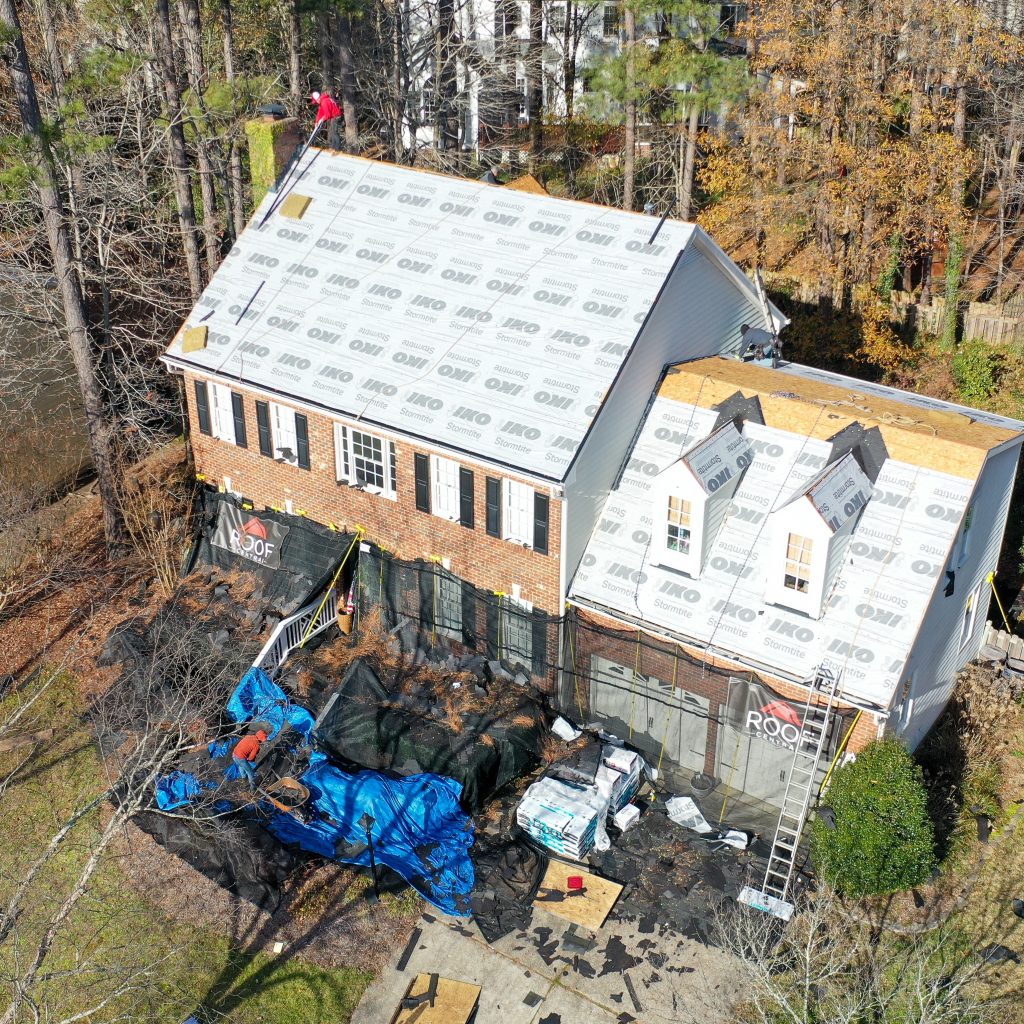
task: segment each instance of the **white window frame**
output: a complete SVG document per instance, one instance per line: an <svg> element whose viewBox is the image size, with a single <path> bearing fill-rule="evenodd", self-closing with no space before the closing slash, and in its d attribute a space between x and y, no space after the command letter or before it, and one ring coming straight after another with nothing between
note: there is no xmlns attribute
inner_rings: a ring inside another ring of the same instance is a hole
<svg viewBox="0 0 1024 1024"><path fill-rule="evenodd" d="M502 531L504 539L533 548L533 542L535 493L533 488L527 484L505 479L503 486Z"/></svg>
<svg viewBox="0 0 1024 1024"><path fill-rule="evenodd" d="M436 455L431 455L431 512L438 517L458 523L461 514L460 465L457 461Z"/></svg>
<svg viewBox="0 0 1024 1024"><path fill-rule="evenodd" d="M784 588L802 596L808 596L813 580L814 539L805 535L787 532L783 585ZM795 584L804 583L802 590L798 585L790 585L788 580L791 576ZM797 555L793 556L794 541L796 541Z"/></svg>
<svg viewBox="0 0 1024 1024"><path fill-rule="evenodd" d="M209 381L211 432L215 438L232 444L236 444L236 439L231 389L225 385Z"/></svg>
<svg viewBox="0 0 1024 1024"><path fill-rule="evenodd" d="M533 650L533 640L532 603L506 595L501 599L500 616L500 625L501 633L499 645L500 657L512 664L519 663L532 670ZM517 633L515 646L510 642L513 631Z"/></svg>
<svg viewBox="0 0 1024 1024"><path fill-rule="evenodd" d="M977 622L978 607L981 602L983 589L986 583L982 582L977 585L968 596L961 624L961 631L959 647L959 652L963 652L973 636Z"/></svg>
<svg viewBox="0 0 1024 1024"><path fill-rule="evenodd" d="M336 422L334 426L336 477L338 482L361 488L369 493L378 494L393 500L397 500L397 476L395 447L393 442L375 434ZM355 468L358 459L366 459L365 450L367 440L380 444L380 459L366 460L378 463L382 471L383 487L373 483L361 482L357 479Z"/></svg>
<svg viewBox="0 0 1024 1024"><path fill-rule="evenodd" d="M693 502L676 494L670 494L667 501L666 512L667 517L665 543L666 549L670 552L681 557L686 557L690 556L693 539ZM673 548L673 529L677 534L674 539L676 546ZM679 508L673 508L674 503Z"/></svg>
<svg viewBox="0 0 1024 1024"><path fill-rule="evenodd" d="M974 515L974 506L972 503L966 510L961 527L958 546L958 552L956 568L962 567L968 559L970 551L969 537Z"/></svg>
<svg viewBox="0 0 1024 1024"><path fill-rule="evenodd" d="M463 629L462 606L463 584L458 578L438 571L434 576L434 611L433 618L435 631L458 641L463 641Z"/></svg>
<svg viewBox="0 0 1024 1024"><path fill-rule="evenodd" d="M289 407L271 401L270 406L271 432L271 441L275 459L279 459L291 465L298 466L298 458L297 435L295 417L295 411ZM291 459L284 454L285 450L292 452Z"/></svg>

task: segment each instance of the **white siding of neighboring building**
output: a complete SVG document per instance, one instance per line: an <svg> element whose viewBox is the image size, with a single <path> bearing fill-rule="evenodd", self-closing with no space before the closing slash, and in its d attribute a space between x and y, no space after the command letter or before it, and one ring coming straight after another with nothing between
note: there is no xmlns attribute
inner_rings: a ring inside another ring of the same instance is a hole
<svg viewBox="0 0 1024 1024"><path fill-rule="evenodd" d="M964 665L976 657L982 641L992 591L984 579L997 565L1020 452L1020 440L1008 448L990 455L978 481L971 503L972 514L967 557L958 568L960 541L959 533L944 567L955 572L954 593L947 598L944 593L947 580L945 572L941 575L904 671L904 681L910 681L909 693L897 692L889 726L890 731L899 733L909 748L915 748L941 714L951 696L956 675ZM980 584L983 588L971 635L961 649L961 635L966 601ZM909 708L903 700L913 700Z"/></svg>
<svg viewBox="0 0 1024 1024"><path fill-rule="evenodd" d="M567 538L564 550L566 581L570 580L581 559L605 501L633 444L652 394L666 364L720 354L736 354L740 343L740 326L746 322L760 324L764 318L751 284L735 269L735 276L718 263L718 249L705 233L697 228L667 281L577 455L565 481Z"/></svg>

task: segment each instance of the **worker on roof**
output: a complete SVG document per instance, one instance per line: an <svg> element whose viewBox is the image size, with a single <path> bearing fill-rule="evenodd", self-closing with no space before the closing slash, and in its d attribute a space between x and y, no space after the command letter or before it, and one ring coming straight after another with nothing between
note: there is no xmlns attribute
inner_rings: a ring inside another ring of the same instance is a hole
<svg viewBox="0 0 1024 1024"><path fill-rule="evenodd" d="M317 106L316 117L316 124L318 128L323 122L329 122L329 144L333 149L338 149L339 139L337 123L342 114L341 109L329 93L315 91L310 94L310 102Z"/></svg>
<svg viewBox="0 0 1024 1024"><path fill-rule="evenodd" d="M241 738L232 751L232 760L240 776L244 776L248 780L250 789L256 790L256 780L254 766L262 745L268 739L265 731L261 729L254 734L250 734Z"/></svg>

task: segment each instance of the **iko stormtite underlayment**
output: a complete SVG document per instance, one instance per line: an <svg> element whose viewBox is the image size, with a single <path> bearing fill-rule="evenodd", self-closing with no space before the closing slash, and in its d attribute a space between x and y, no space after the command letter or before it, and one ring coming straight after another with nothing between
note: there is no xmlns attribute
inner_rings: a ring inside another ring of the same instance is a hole
<svg viewBox="0 0 1024 1024"><path fill-rule="evenodd" d="M285 205L266 216L279 195L269 194L213 278L166 355L177 364L227 376L269 392L310 402L342 415L428 439L560 480L676 260L696 228L667 220L649 245L659 219L321 151L310 151L288 189L312 199L300 217L289 217ZM205 346L183 353L185 331L206 326Z"/></svg>
<svg viewBox="0 0 1024 1024"><path fill-rule="evenodd" d="M974 422L948 405L934 414L917 409L891 389L875 389L870 408L850 387L859 383L830 375L831 390L803 400L797 396L819 379L790 364L785 371L752 369L737 361L712 359L684 365L663 383L616 489L610 495L569 592L572 601L627 618L797 681L811 678L820 665L841 674L841 689L850 699L880 707L888 706L959 531L987 451L1020 434L1022 423L991 416ZM878 443L865 462L870 464L881 447L883 462L871 466L874 487L867 486L860 468L834 463L854 489L867 487L867 503L857 501L857 519L827 590L819 618L766 600L767 568L781 527L770 513L788 514L787 502L821 478L823 469L837 458L831 435L846 432L852 419L868 427L880 422L888 451ZM753 417L742 419L742 433L753 453L699 574L686 574L660 564L651 532L665 529L665 514L654 506L658 477L699 441L721 426L720 413L711 407L739 391L758 394L769 426ZM926 422L932 415L959 416L962 426L951 420ZM962 452L952 434L963 435Z"/></svg>

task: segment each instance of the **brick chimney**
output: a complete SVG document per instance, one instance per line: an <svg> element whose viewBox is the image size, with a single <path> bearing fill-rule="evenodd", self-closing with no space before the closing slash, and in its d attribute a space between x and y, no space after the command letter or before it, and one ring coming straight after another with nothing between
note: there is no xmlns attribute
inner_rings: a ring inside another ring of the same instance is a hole
<svg viewBox="0 0 1024 1024"><path fill-rule="evenodd" d="M301 144L297 118L281 116L274 110L247 122L245 127L248 140L253 201L253 208L257 207L268 191L277 181Z"/></svg>

